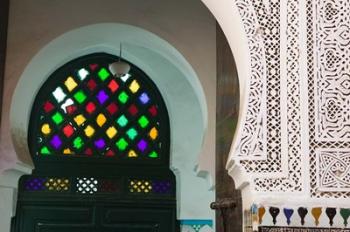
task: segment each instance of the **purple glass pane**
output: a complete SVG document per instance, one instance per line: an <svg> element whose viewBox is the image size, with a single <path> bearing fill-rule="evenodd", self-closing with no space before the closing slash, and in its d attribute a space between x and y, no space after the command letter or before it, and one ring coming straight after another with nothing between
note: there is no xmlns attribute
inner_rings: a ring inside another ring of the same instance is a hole
<svg viewBox="0 0 350 232"><path fill-rule="evenodd" d="M105 146L105 142L102 138L97 140L94 142L95 147L99 149L103 149Z"/></svg>
<svg viewBox="0 0 350 232"><path fill-rule="evenodd" d="M104 90L102 90L97 94L97 98L100 104L103 104L109 97Z"/></svg>
<svg viewBox="0 0 350 232"><path fill-rule="evenodd" d="M163 194L170 194L172 190L171 189L171 185L169 181L153 181L152 184L152 188L154 193Z"/></svg>
<svg viewBox="0 0 350 232"><path fill-rule="evenodd" d="M62 144L62 142L59 136L58 135L54 135L51 140L50 143L55 149L59 149Z"/></svg>
<svg viewBox="0 0 350 232"><path fill-rule="evenodd" d="M139 100L140 100L142 104L147 104L148 103L150 99L148 95L146 94L148 93L143 93L139 96Z"/></svg>
<svg viewBox="0 0 350 232"><path fill-rule="evenodd" d="M142 152L144 152L146 149L148 145L146 141L143 139L141 140L140 140L138 144L137 143L138 149Z"/></svg>
<svg viewBox="0 0 350 232"><path fill-rule="evenodd" d="M25 185L25 189L28 191L41 191L45 189L45 185L44 184L46 180L45 178L29 178L31 179L27 179L24 185Z"/></svg>

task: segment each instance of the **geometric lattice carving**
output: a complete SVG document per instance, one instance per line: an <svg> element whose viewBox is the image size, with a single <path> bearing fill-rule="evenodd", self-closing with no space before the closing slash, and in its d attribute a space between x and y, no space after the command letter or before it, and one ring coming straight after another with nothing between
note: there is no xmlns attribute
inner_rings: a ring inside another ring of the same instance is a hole
<svg viewBox="0 0 350 232"><path fill-rule="evenodd" d="M173 190L171 182L167 180L150 180L132 179L134 180L129 180L128 188L130 193L139 194L151 194L149 193L156 194L169 194L173 193Z"/></svg>
<svg viewBox="0 0 350 232"><path fill-rule="evenodd" d="M350 70L349 64L350 60L349 46L350 42L349 31L348 27L350 18L350 6L349 1L342 1L322 0L313 1L309 0L307 4L308 30L308 61L309 113L309 127L310 135L309 139L310 161L310 178L311 196L319 198L321 197L332 198L345 198L350 197L350 193L347 188L345 173L342 174L338 171L333 172L328 169L334 165L343 165L348 162L347 157L344 153L350 146L350 123L349 80L348 74ZM327 155L322 155L325 151Z"/></svg>
<svg viewBox="0 0 350 232"><path fill-rule="evenodd" d="M98 188L97 189L98 184L98 180L97 180L94 178L77 178L77 182L76 186L77 188L77 192L83 194L92 194L97 192Z"/></svg>
<svg viewBox="0 0 350 232"><path fill-rule="evenodd" d="M316 28L315 55L315 82L316 134L316 139L320 141L350 141L350 77L349 73L350 53L350 29L349 25L350 1L317 1L318 10L317 14L319 18Z"/></svg>
<svg viewBox="0 0 350 232"><path fill-rule="evenodd" d="M250 52L250 57L251 73L249 84L248 105L244 125L240 134L240 142L236 152L237 159L259 159L266 158L266 96L266 78L264 45L263 43L261 29L256 27L257 21L254 9L247 0L237 0L236 4L243 19Z"/></svg>
<svg viewBox="0 0 350 232"><path fill-rule="evenodd" d="M288 1L284 7L287 7L287 19L286 56L286 77L281 76L281 78L285 86L281 85L281 90L286 87L286 103L285 101L286 119L285 117L287 127L283 136L286 136L287 157L288 163L285 171L287 176L283 178L256 178L254 182L256 191L269 191L298 192L302 191L302 161L303 159L301 149L301 120L300 87L301 83L299 69L300 68L299 61L300 47L299 42L300 34L299 30L300 26L299 11L300 8L299 1Z"/></svg>
<svg viewBox="0 0 350 232"><path fill-rule="evenodd" d="M316 149L317 159L317 168L318 186L318 190L323 191L350 191L350 149L345 150L331 149Z"/></svg>

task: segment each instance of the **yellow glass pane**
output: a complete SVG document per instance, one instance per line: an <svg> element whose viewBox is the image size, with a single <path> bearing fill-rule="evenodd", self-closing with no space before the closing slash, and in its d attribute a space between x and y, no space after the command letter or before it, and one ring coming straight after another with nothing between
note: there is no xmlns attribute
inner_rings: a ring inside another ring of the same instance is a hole
<svg viewBox="0 0 350 232"><path fill-rule="evenodd" d="M130 91L133 93L135 93L139 90L140 86L136 80L133 80L129 87Z"/></svg>
<svg viewBox="0 0 350 232"><path fill-rule="evenodd" d="M64 149L63 153L68 155L73 153L72 152L69 148L65 149Z"/></svg>
<svg viewBox="0 0 350 232"><path fill-rule="evenodd" d="M75 81L72 77L68 77L66 81L64 83L68 90L71 91L76 87L77 87L77 83Z"/></svg>
<svg viewBox="0 0 350 232"><path fill-rule="evenodd" d="M117 134L117 131L115 127L112 126L108 128L106 132L107 136L111 139Z"/></svg>
<svg viewBox="0 0 350 232"><path fill-rule="evenodd" d="M158 136L158 130L154 127L150 130L149 135L152 140L155 140Z"/></svg>
<svg viewBox="0 0 350 232"><path fill-rule="evenodd" d="M138 156L136 152L134 150L130 150L128 154L128 157L137 157ZM141 182L138 182L138 184L141 184Z"/></svg>
<svg viewBox="0 0 350 232"><path fill-rule="evenodd" d="M98 115L96 119L96 123L101 127L103 126L106 121L106 118L102 113Z"/></svg>
<svg viewBox="0 0 350 232"><path fill-rule="evenodd" d="M45 123L47 124L43 124L41 130L43 134L47 135L51 133L51 129L49 124Z"/></svg>
<svg viewBox="0 0 350 232"><path fill-rule="evenodd" d="M81 114L79 115L77 115L74 119L78 126L82 125L86 120L84 116Z"/></svg>
<svg viewBox="0 0 350 232"><path fill-rule="evenodd" d="M93 127L89 125L90 126L87 126L84 130L85 133L87 137L89 137L93 136L93 135L95 131Z"/></svg>

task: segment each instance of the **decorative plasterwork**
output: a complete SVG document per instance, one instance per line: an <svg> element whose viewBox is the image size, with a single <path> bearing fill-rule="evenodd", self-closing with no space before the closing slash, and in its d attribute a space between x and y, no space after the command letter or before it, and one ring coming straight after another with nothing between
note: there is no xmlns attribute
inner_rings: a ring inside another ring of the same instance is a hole
<svg viewBox="0 0 350 232"><path fill-rule="evenodd" d="M252 1L236 0L237 5L248 36L250 43L258 38L264 43L260 50L250 48L255 57L257 52L263 52L265 58L264 69L256 69L261 66L252 66L252 76L262 70L267 73L250 78L253 80L259 76L261 85L256 85L257 82L251 81L249 96L256 96L252 93L259 93L259 104L249 98L248 113L260 108L256 106L263 106L267 108L261 112L266 114L267 124L262 123L261 128L247 134L240 141L240 148L244 147L248 137L252 141L256 134L261 131L266 133L265 141L266 147L263 155L257 155L248 149L243 150L250 153L243 155L237 149L235 158L253 181L253 189L257 192L302 192L301 125L300 98L299 42L300 38L299 1L278 1L272 0L268 1L256 0ZM246 123L250 120L250 116L255 116L258 121L260 115L248 114ZM281 28L287 32L286 34L281 32ZM255 88L262 88L258 92ZM250 132L249 128L244 131Z"/></svg>
<svg viewBox="0 0 350 232"><path fill-rule="evenodd" d="M350 17L350 5L349 1L343 0L336 1L332 0L308 0L307 6L308 28L308 56L309 120L310 139L309 137L310 151L309 159L310 165L310 184L311 196L315 198L346 198L350 197L350 181L348 171L350 148L350 78L348 74L350 73L350 55L349 51L350 45L349 27Z"/></svg>
<svg viewBox="0 0 350 232"><path fill-rule="evenodd" d="M317 187L319 191L350 191L350 149L316 149L317 165L316 169L317 179Z"/></svg>
<svg viewBox="0 0 350 232"><path fill-rule="evenodd" d="M250 51L251 74L249 83L248 102L247 110L245 113L245 121L240 134L240 141L239 145L236 149L237 159L262 159L266 158L266 77L266 69L263 39L262 37L264 29L259 25L256 13L249 0L237 0L236 3L242 18L247 37Z"/></svg>

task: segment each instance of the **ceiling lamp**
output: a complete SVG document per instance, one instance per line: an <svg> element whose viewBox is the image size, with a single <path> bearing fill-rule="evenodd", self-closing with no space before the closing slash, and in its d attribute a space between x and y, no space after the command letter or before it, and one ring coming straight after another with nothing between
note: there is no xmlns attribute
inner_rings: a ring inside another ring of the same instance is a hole
<svg viewBox="0 0 350 232"><path fill-rule="evenodd" d="M115 62L110 64L109 67L110 72L116 77L120 78L121 77L127 75L130 70L130 65L127 63L121 60L122 52L122 46L120 43L120 53L118 61Z"/></svg>

